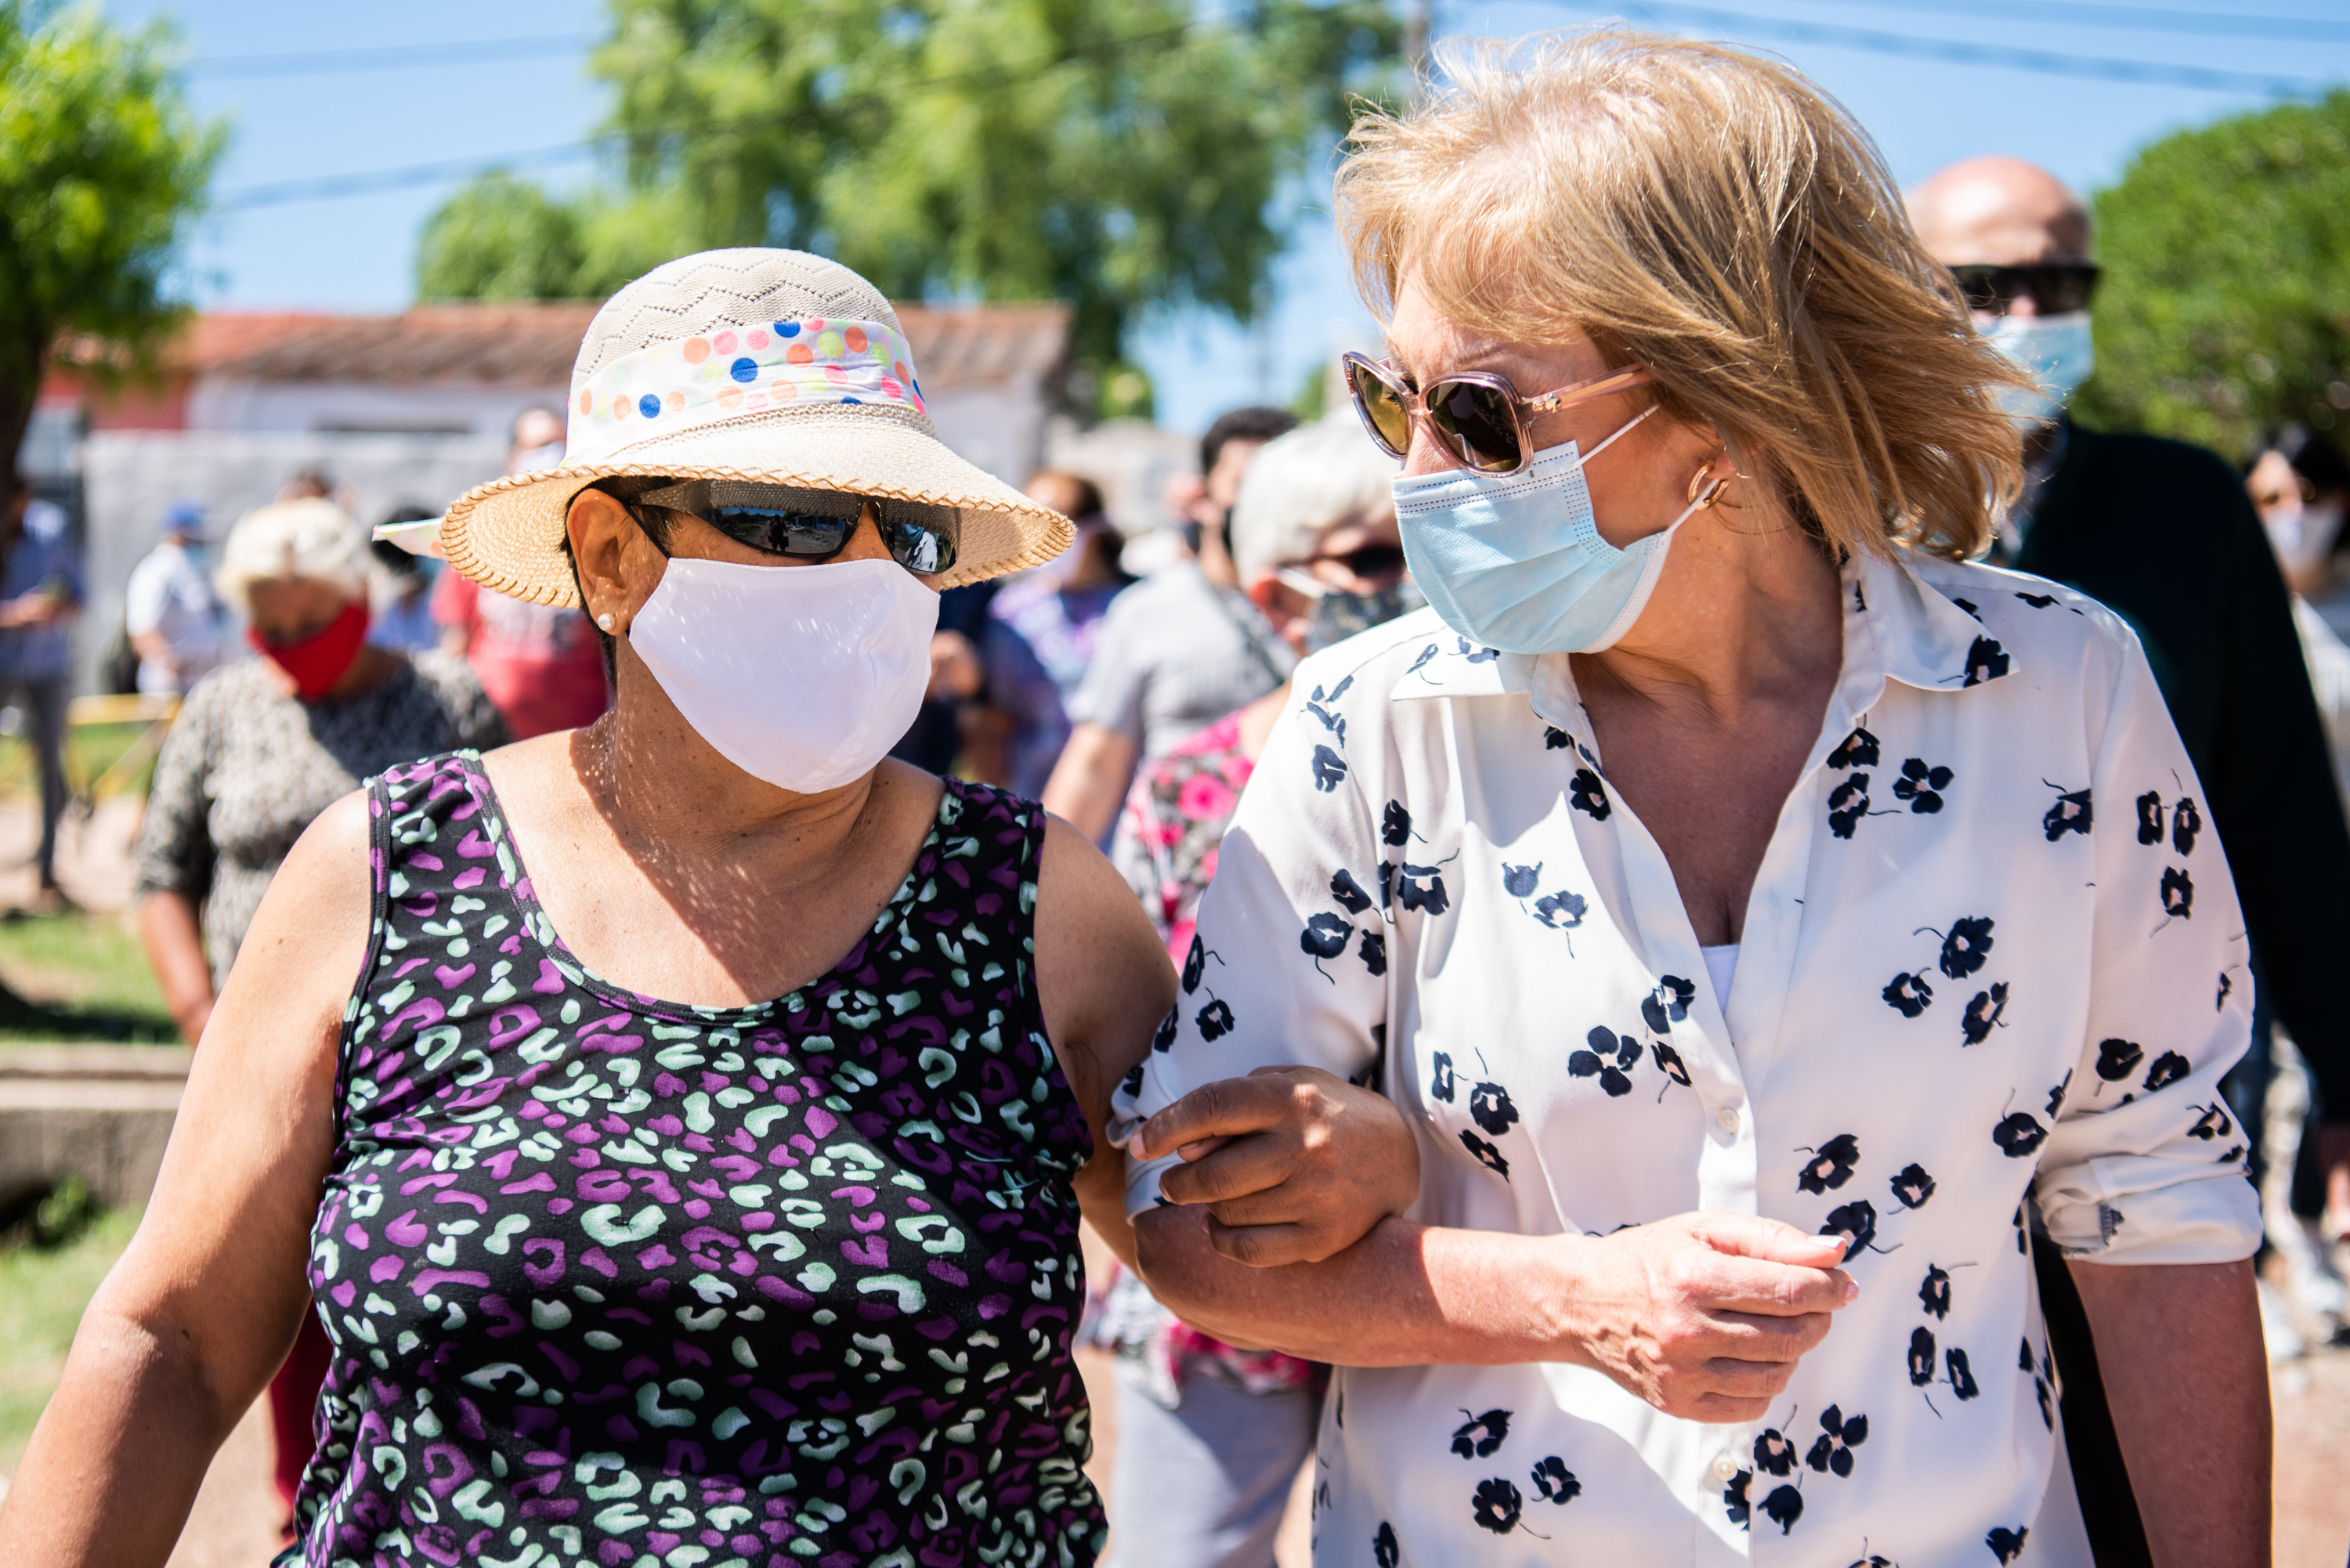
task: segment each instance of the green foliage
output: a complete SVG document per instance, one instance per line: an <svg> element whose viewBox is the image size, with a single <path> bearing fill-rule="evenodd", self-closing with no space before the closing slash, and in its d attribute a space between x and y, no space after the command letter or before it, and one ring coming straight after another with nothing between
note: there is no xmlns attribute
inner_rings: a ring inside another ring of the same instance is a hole
<svg viewBox="0 0 2350 1568"><path fill-rule="evenodd" d="M577 285L583 263L581 214L573 207L551 198L536 184L517 180L507 171L494 171L479 176L459 190L428 222L419 242L416 285L420 298L542 299L568 297Z"/></svg>
<svg viewBox="0 0 2350 1568"><path fill-rule="evenodd" d="M172 298L172 273L187 231L200 211L226 130L196 120L172 75L172 36L161 23L130 35L110 27L93 8L58 12L22 0L0 0L0 451L16 452L48 355L63 334L86 336L109 365L140 362L182 322L185 308Z"/></svg>
<svg viewBox="0 0 2350 1568"><path fill-rule="evenodd" d="M1131 419L1148 421L1154 417L1155 389L1147 372L1138 366L1123 361L1110 366L1100 377L1094 410L1097 418L1104 420Z"/></svg>
<svg viewBox="0 0 2350 1568"><path fill-rule="evenodd" d="M1327 361L1317 361L1308 369L1288 407L1303 424L1320 419L1327 410L1330 398L1331 371Z"/></svg>
<svg viewBox="0 0 2350 1568"><path fill-rule="evenodd" d="M57 1182L36 1206L33 1220L33 1243L39 1248L53 1249L68 1245L86 1232L100 1211L87 1184L78 1176L68 1175Z"/></svg>
<svg viewBox="0 0 2350 1568"><path fill-rule="evenodd" d="M1130 326L1153 306L1201 304L1245 320L1254 313L1285 236L1279 199L1337 142L1357 93L1380 93L1395 67L1399 29L1381 0L1248 0L1213 9L1175 0L612 0L615 31L595 65L619 93L614 124L627 140L628 198L589 198L577 209L586 254L569 293L600 293L652 260L726 244L781 244L833 254L898 298L1061 299L1075 307L1073 356L1107 393ZM530 265L495 260L470 238L555 234L509 181L494 192L501 215L452 217L459 203L493 194L477 183L435 218L419 274L436 285L532 277ZM459 248L484 259L444 264Z"/></svg>
<svg viewBox="0 0 2350 1568"><path fill-rule="evenodd" d="M2118 182L2095 199L2098 252L2106 274L2095 312L2098 369L2076 404L2090 423L2170 434L2241 455L2263 425L2293 419L2330 428L2350 409L2350 91L2336 90L2317 102L2287 104L2169 136L2141 150Z"/></svg>

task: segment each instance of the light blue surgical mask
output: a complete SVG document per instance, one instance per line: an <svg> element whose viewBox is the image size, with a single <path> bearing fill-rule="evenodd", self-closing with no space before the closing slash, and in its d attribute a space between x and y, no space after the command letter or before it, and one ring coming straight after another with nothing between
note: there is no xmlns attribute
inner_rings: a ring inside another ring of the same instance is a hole
<svg viewBox="0 0 2350 1568"><path fill-rule="evenodd" d="M1651 413L1653 406L1583 454L1572 441L1538 452L1525 471L1497 476L1461 470L1394 479L1393 487L1400 533L1413 578L1448 627L1480 646L1522 654L1597 652L1613 646L1635 623L1661 575L1669 543L1682 522L1712 499L1712 491L1698 498L1666 527L1619 550L1599 535L1583 466Z"/></svg>
<svg viewBox="0 0 2350 1568"><path fill-rule="evenodd" d="M2095 369L2090 315L2085 310L2043 317L2001 316L1982 334L1994 348L2037 380L2038 389L2002 389L1999 396L2002 409L2020 422L2036 422L2054 420Z"/></svg>

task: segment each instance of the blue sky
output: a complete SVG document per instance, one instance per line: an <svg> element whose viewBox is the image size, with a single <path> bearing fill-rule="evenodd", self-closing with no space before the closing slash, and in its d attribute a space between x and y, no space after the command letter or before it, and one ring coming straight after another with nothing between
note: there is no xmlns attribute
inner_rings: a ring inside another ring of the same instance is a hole
<svg viewBox="0 0 2350 1568"><path fill-rule="evenodd" d="M607 94L586 70L586 50L467 59L465 46L552 35L595 36L604 16L595 0L409 0L398 8L277 0L105 0L106 14L126 24L169 16L182 33L197 108L232 119L234 136L214 187L230 209L209 220L189 259L203 305L390 311L410 300L415 234L454 182L235 208L238 193L293 182L556 148L591 134L606 113ZM2112 181L2135 148L2162 133L2269 102L2264 90L2081 78L2020 67L1908 57L1776 32L1772 24L1861 30L1972 47L2177 66L2324 83L2350 80L2350 0L2202 0L2198 4L1928 0L1717 0L1710 8L1752 20L1704 16L1707 7L1659 5L1651 24L1776 49L1839 97L1876 135L1905 183L1971 152L2002 151L2034 159L2084 190ZM1158 389L1161 423L1195 431L1229 403L1260 394L1284 402L1335 343L1358 341L1372 330L1354 299L1315 180L1294 249L1279 268L1274 309L1253 330L1193 312L1149 324L1135 348ZM1438 35L1511 36L1614 15L1642 18L1642 6L1550 0L1438 0ZM294 52L442 45L453 47L429 66L250 75L236 61ZM2316 37L2258 37L2176 29L2245 16L2324 22ZM558 187L593 176L595 165L575 158L521 167Z"/></svg>

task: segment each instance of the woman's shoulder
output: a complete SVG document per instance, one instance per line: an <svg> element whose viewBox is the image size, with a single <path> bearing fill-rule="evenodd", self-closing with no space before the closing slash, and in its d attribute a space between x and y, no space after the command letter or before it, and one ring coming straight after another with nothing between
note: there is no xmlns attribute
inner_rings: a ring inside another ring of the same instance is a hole
<svg viewBox="0 0 2350 1568"><path fill-rule="evenodd" d="M1911 556L1904 563L1920 582L1972 618L2013 658L2042 673L2103 664L2141 652L2138 635L2125 618L2096 599L2053 580L1981 562L1960 562Z"/></svg>

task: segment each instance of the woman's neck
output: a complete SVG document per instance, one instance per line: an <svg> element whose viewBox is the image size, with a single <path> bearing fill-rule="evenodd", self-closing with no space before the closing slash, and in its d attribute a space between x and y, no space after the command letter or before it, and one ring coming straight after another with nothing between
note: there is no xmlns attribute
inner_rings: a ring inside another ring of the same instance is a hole
<svg viewBox="0 0 2350 1568"><path fill-rule="evenodd" d="M623 648L618 674L622 700L579 735L573 757L588 794L621 844L653 867L751 854L767 866L816 863L841 853L866 816L881 774L877 770L836 789L806 794L785 790L748 774L723 756L683 719L652 675Z"/></svg>
<svg viewBox="0 0 2350 1568"><path fill-rule="evenodd" d="M1802 531L1783 509L1757 506L1742 511L1715 510L1694 515L1675 538L1649 604L1623 639L1603 653L1576 656L1578 682L1587 687L1596 679L1670 709L1700 708L1715 721L1729 721L1758 704L1770 704L1831 684L1843 659L1839 575L1825 548Z"/></svg>

